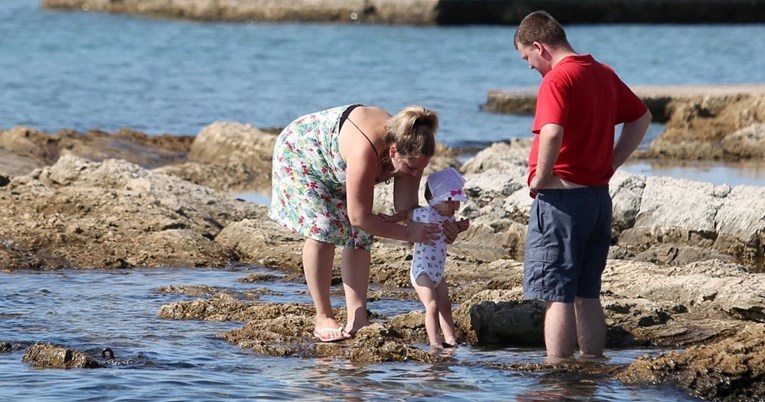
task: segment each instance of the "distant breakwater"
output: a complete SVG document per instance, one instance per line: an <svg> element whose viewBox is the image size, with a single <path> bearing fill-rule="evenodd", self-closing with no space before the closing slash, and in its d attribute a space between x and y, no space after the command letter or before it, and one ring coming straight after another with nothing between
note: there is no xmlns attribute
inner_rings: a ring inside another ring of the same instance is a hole
<svg viewBox="0 0 765 402"><path fill-rule="evenodd" d="M765 23L765 0L582 0L578 1L562 0L298 0L284 1L260 0L40 0L43 8L125 13L207 21L252 22L307 22L424 25L465 25L470 24L515 25L529 12L541 9L548 11L565 24L618 23L675 23L686 24L709 23Z"/></svg>

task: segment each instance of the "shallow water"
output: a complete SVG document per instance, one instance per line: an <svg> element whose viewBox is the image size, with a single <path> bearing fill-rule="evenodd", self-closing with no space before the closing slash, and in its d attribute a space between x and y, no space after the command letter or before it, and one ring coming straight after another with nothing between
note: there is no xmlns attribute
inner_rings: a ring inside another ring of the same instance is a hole
<svg viewBox="0 0 765 402"><path fill-rule="evenodd" d="M202 285L240 290L252 289L256 286L235 281L263 269L252 267L233 270L201 269L179 269L96 271L17 272L0 274L0 341L25 344L49 342L82 351L99 360L102 348L112 348L118 364L102 369L36 369L22 362L23 349L0 354L0 401L64 401L195 400L218 401L243 400L408 400L491 401L502 400L537 401L690 401L695 400L674 389L665 387L629 387L608 378L588 378L581 376L506 371L488 368L488 363L544 362L544 350L509 348L492 349L462 346L455 350L453 363L430 365L415 363L390 363L355 366L346 361L292 357L280 358L258 355L238 348L216 337L216 333L241 327L242 323L162 320L156 316L161 305L194 298L180 295L156 293L155 289L168 285ZM310 303L304 285L275 282L264 285L275 292L262 301ZM397 314L419 308L412 301L379 300L370 302L369 309L385 314ZM626 364L643 354L658 354L658 350L607 350L608 364ZM332 300L337 307L342 300Z"/></svg>
<svg viewBox="0 0 765 402"><path fill-rule="evenodd" d="M731 162L696 161L665 161L650 160L646 161L632 161L624 165L622 169L628 172L648 176L665 176L701 182L709 182L716 185L724 185L735 186L739 185L760 186L765 185L765 164L762 160Z"/></svg>
<svg viewBox="0 0 765 402"><path fill-rule="evenodd" d="M305 24L208 24L107 14L40 10L38 0L3 0L0 14L0 130L20 125L53 132L62 128L116 130L123 126L153 134L194 134L213 121L237 121L261 127L283 126L299 115L337 104L361 102L395 110L411 103L421 103L438 111L441 119L440 141L453 146L486 144L528 134L531 118L480 112L489 89L535 86L539 75L528 70L511 47L513 27L405 27ZM355 366L341 360L261 357L217 339L215 333L240 327L241 323L160 320L156 314L161 305L189 298L156 293L155 288L167 285L204 285L247 290L254 285L235 282L258 268L235 271L204 269L31 272L0 273L0 341L25 344L48 342L84 351L95 358L108 346L124 364L93 370L35 369L21 362L24 350L0 353L0 400L16 401L239 400L357 400L690 401L694 399L668 387L627 387L614 380L503 371L484 367L484 363L543 362L543 350L458 347L454 363L435 365L392 363ZM629 84L706 84L764 82L765 24L740 26L588 25L571 27L568 33L577 49L612 65ZM763 171L737 167L666 168L640 163L624 167L640 173L688 177L709 172L701 181L763 184ZM304 285L271 283L276 294L262 299L271 302L309 302ZM369 303L373 311L391 315L420 308L415 302L380 300ZM652 350L608 350L609 362L623 365ZM263 203L263 195L252 195L254 202ZM649 139L662 129L655 126Z"/></svg>

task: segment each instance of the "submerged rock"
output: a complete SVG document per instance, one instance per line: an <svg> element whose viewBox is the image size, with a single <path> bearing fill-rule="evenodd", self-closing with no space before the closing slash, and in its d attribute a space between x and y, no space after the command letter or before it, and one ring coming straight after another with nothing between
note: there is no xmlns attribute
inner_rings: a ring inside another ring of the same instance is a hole
<svg viewBox="0 0 765 402"><path fill-rule="evenodd" d="M23 357L22 361L38 368L58 368L62 369L81 368L100 368L105 367L101 363L81 352L70 349L49 344L35 344L29 348Z"/></svg>

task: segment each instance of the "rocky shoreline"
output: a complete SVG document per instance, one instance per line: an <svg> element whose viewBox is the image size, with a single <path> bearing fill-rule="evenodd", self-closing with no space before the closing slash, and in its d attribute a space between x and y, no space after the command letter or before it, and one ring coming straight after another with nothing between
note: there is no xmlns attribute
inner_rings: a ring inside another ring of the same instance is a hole
<svg viewBox="0 0 765 402"><path fill-rule="evenodd" d="M529 12L543 8L565 23L765 23L765 0L699 0L695 1L669 0L587 0L574 2L541 0L336 0L328 1L306 0L277 1L269 0L77 0L40 0L43 8L112 12L207 21L252 22L310 22L426 25L517 24Z"/></svg>
<svg viewBox="0 0 765 402"><path fill-rule="evenodd" d="M301 239L265 218L266 207L237 199L232 193L244 191L267 191L270 185L270 163L275 134L246 124L219 121L204 128L195 137L147 135L125 129L117 133L61 131L49 134L20 126L0 132L0 210L0 267L3 271L108 268L138 269L148 267L225 267L242 264L276 268L285 274L281 278L253 276L245 281L303 281L300 259ZM716 185L664 177L650 177L618 172L610 184L614 203L613 244L604 278L603 297L607 312L609 348L652 346L674 348L675 352L640 359L627 366L574 361L547 365L520 364L494 368L510 370L575 371L616 378L629 384L675 384L692 394L710 400L754 400L765 398L765 234L765 187ZM450 278L460 342L476 345L517 345L542 347L542 304L521 299L523 241L531 202L525 183L528 139L493 144L462 164L456 151L441 146L429 169L454 166L464 174L469 199L460 214L471 218L471 227L450 250L446 271ZM162 290L199 296L195 301L164 305L158 313L164 319L244 320L244 327L218 335L240 347L275 356L331 356L358 362L400 361L431 362L444 358L411 346L427 339L419 310L390 318L370 311L373 323L351 341L340 344L309 343L313 313L310 305L264 303L223 289L176 288ZM373 250L371 281L383 290L369 297L412 297L400 290L409 286L406 261L412 250L402 243L383 241ZM94 364L63 345L29 346L25 361L41 367L72 367L76 359L85 367ZM390 187L381 186L376 193L376 210L390 212Z"/></svg>

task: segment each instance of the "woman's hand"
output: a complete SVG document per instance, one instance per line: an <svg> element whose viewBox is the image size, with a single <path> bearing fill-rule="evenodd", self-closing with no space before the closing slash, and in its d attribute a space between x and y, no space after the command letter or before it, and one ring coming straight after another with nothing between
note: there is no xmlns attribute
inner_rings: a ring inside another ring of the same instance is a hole
<svg viewBox="0 0 765 402"><path fill-rule="evenodd" d="M452 244L456 239L459 233L466 231L469 227L469 219L461 219L455 222L446 219L443 223L443 233L447 244Z"/></svg>
<svg viewBox="0 0 765 402"><path fill-rule="evenodd" d="M441 236L442 231L438 224L430 223L410 222L406 227L406 241L414 243L422 243L428 245L434 245L436 240L438 240Z"/></svg>

